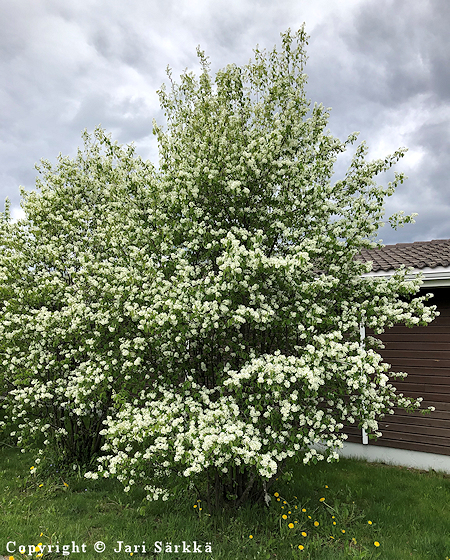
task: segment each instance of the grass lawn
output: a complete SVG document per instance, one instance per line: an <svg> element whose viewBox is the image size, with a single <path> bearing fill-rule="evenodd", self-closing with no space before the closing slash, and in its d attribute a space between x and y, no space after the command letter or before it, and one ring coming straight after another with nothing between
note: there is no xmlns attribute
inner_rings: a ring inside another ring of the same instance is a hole
<svg viewBox="0 0 450 560"><path fill-rule="evenodd" d="M210 516L195 495L188 495L173 502L143 503L139 490L125 495L120 484L112 480L88 480L74 472L70 479L55 471L45 478L31 472L32 458L13 448L0 448L0 554L23 559L18 547L45 544L43 559L70 558L79 560L134 558L231 560L308 558L312 559L377 558L389 560L416 559L444 560L450 557L450 476L437 473L428 473L346 459L334 464L319 464L314 466L292 465L292 481L280 480L271 488L272 499L270 506L248 507L236 513L225 512ZM94 551L94 544L101 541L106 546L103 553ZM203 552L192 552L194 540ZM7 553L8 541L16 542L10 548L14 553ZM72 552L72 540L81 550ZM191 553L182 550L184 540ZM63 555L63 545L70 547ZM155 555L155 547L163 551Z"/></svg>

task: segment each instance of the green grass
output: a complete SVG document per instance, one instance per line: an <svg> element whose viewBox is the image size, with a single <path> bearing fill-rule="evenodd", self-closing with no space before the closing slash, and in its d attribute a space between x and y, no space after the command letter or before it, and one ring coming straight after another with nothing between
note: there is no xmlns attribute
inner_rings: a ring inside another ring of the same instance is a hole
<svg viewBox="0 0 450 560"><path fill-rule="evenodd" d="M128 552L114 552L118 540L130 545L145 545L148 554L142 554L142 548L133 554L133 558L233 560L268 559L288 560L294 558L324 559L358 558L395 560L428 559L444 560L450 556L450 477L439 473L427 473L383 465L343 459L339 463L311 466L293 465L291 482L278 480L271 490L272 495L277 491L279 500L273 495L270 507L246 507L237 513L225 512L210 517L200 503L196 506L196 495L188 495L173 502L147 503L144 508L139 490L126 495L115 480L88 480L74 472L70 479L55 471L43 479L31 473L32 458L12 448L0 448L0 554L7 555L7 541L16 541L16 545L69 544L86 545L86 552L67 556L53 552L44 554L43 559L71 558L83 560L131 558ZM153 553L154 541L180 543L184 540L189 544L196 540L205 550L205 543L211 543L211 553ZM93 551L96 541L103 541L107 547L103 555ZM381 544L378 548L373 545L376 540ZM24 557L16 552L14 559Z"/></svg>

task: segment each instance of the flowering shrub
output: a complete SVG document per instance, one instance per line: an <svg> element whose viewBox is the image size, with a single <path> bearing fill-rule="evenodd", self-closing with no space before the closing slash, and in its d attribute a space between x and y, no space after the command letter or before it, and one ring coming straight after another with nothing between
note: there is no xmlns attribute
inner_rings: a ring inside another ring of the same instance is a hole
<svg viewBox="0 0 450 560"><path fill-rule="evenodd" d="M85 152L79 151L75 160L60 157L55 169L46 161L42 162L38 191L23 194L23 207L27 218L11 224L7 207L1 222L2 248L0 265L2 314L0 324L2 359L1 382L7 397L3 404L5 420L16 424L19 443L28 446L55 462L88 462L99 450L102 438L99 434L106 416L119 389L128 393L145 386L145 367L139 366L149 350L139 328L132 328L134 309L142 305L148 295L140 290L149 270L154 271L153 257L143 250L152 240L147 231L155 226L146 207L147 194L154 180L152 167L135 156L133 147L123 148L113 143L100 129L92 139L85 133Z"/></svg>
<svg viewBox="0 0 450 560"><path fill-rule="evenodd" d="M387 187L377 186L375 177L395 164L404 153L403 148L383 160L367 161L365 144L359 145L345 178L331 183L334 160L357 139L354 133L343 143L325 131L329 114L320 104L311 108L304 91L305 32L283 33L281 51L255 51L255 60L242 68L230 64L211 79L207 57L198 50L202 70L199 80L187 72L158 93L169 123L166 131L155 124L161 154L159 170L135 156L132 147L121 148L98 129L93 140L85 134L85 150L74 160L60 158L56 170L44 161L39 193L26 193L23 205L27 218L13 225L5 212L2 225L1 287L3 304L0 327L3 344L3 381L8 390L5 409L12 421L22 417L20 439L37 445L39 433L46 447L74 460L90 460L105 442L99 468L86 476L117 476L128 490L134 483L145 486L148 499L168 498L172 488L182 482L194 485L209 503L266 496L269 483L288 457L303 455L305 463L326 458L308 445L319 440L331 450L326 460L333 461L346 436L341 432L345 422L355 423L377 435L378 419L397 405L414 411L421 403L396 394L389 380L393 375L376 351L377 341L370 338L363 349L358 328L364 323L378 333L395 323L428 324L436 312L416 296L421 280L406 281L404 269L389 278L361 278L371 267L356 258L362 248L372 247L384 213L383 201L404 178L399 173ZM413 220L411 216L396 215L396 225Z"/></svg>

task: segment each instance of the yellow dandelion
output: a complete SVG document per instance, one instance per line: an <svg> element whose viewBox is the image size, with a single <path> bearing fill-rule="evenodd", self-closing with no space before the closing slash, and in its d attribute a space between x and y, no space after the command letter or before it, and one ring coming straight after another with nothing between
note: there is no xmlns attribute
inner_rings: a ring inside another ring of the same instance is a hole
<svg viewBox="0 0 450 560"><path fill-rule="evenodd" d="M325 488L328 489L329 488L328 485L325 485Z"/></svg>
<svg viewBox="0 0 450 560"><path fill-rule="evenodd" d="M41 538L43 535L43 533L41 533L40 536Z"/></svg>
<svg viewBox="0 0 450 560"><path fill-rule="evenodd" d="M298 544L298 549L303 550L304 550L304 546L300 544L299 546Z"/></svg>
<svg viewBox="0 0 450 560"><path fill-rule="evenodd" d="M65 487L69 487L69 485L65 482L63 483Z"/></svg>
<svg viewBox="0 0 450 560"><path fill-rule="evenodd" d="M283 514L282 517L283 519L287 519L287 515L285 514Z"/></svg>
<svg viewBox="0 0 450 560"><path fill-rule="evenodd" d="M333 525L336 525L336 522L334 520Z"/></svg>
<svg viewBox="0 0 450 560"><path fill-rule="evenodd" d="M39 483L39 488L44 486L43 485L42 482L40 485Z"/></svg>
<svg viewBox="0 0 450 560"><path fill-rule="evenodd" d="M293 523L289 523L288 526L291 530L292 529L294 528L294 524Z"/></svg>
<svg viewBox="0 0 450 560"><path fill-rule="evenodd" d="M352 540L354 544L357 544L357 541L353 536Z"/></svg>
<svg viewBox="0 0 450 560"><path fill-rule="evenodd" d="M332 519L335 519L335 516L332 516Z"/></svg>
<svg viewBox="0 0 450 560"><path fill-rule="evenodd" d="M334 540L334 536L330 536L330 538Z"/></svg>
<svg viewBox="0 0 450 560"><path fill-rule="evenodd" d="M302 512L306 512L306 509L304 508L302 508Z"/></svg>
<svg viewBox="0 0 450 560"><path fill-rule="evenodd" d="M277 501L280 501L280 498L277 498Z"/></svg>
<svg viewBox="0 0 450 560"><path fill-rule="evenodd" d="M31 470L35 469L35 466L31 466L30 469Z"/></svg>
<svg viewBox="0 0 450 560"><path fill-rule="evenodd" d="M294 496L294 499L298 499L297 496Z"/></svg>
<svg viewBox="0 0 450 560"><path fill-rule="evenodd" d="M194 503L193 508L197 508L197 504L195 504Z"/></svg>
<svg viewBox="0 0 450 560"><path fill-rule="evenodd" d="M318 527L319 526L319 522L317 521L315 521L314 524L315 527Z"/></svg>
<svg viewBox="0 0 450 560"><path fill-rule="evenodd" d="M380 545L381 544L377 541L375 541L374 544L375 547L379 547Z"/></svg>
<svg viewBox="0 0 450 560"><path fill-rule="evenodd" d="M346 531L343 529L342 532L343 533L345 534Z"/></svg>
<svg viewBox="0 0 450 560"><path fill-rule="evenodd" d="M279 497L279 493L277 492L275 492L274 495L275 497Z"/></svg>
<svg viewBox="0 0 450 560"><path fill-rule="evenodd" d="M249 535L249 539L253 539L253 535Z"/></svg>
<svg viewBox="0 0 450 560"><path fill-rule="evenodd" d="M325 500L325 498L323 497L319 499L320 502L324 502Z"/></svg>
<svg viewBox="0 0 450 560"><path fill-rule="evenodd" d="M287 504L287 502L285 501L283 501L283 504Z"/></svg>
<svg viewBox="0 0 450 560"><path fill-rule="evenodd" d="M203 508L199 507L199 511L202 511L202 509Z"/></svg>
<svg viewBox="0 0 450 560"><path fill-rule="evenodd" d="M298 520L295 520L295 523L298 523Z"/></svg>
<svg viewBox="0 0 450 560"><path fill-rule="evenodd" d="M370 519L367 523L370 525L372 525L372 521Z"/></svg>
<svg viewBox="0 0 450 560"><path fill-rule="evenodd" d="M298 506L295 506L295 509L298 509Z"/></svg>
<svg viewBox="0 0 450 560"><path fill-rule="evenodd" d="M133 552L131 552L130 555L131 557L133 554Z"/></svg>
<svg viewBox="0 0 450 560"><path fill-rule="evenodd" d="M291 514L291 511L288 511L288 514Z"/></svg>
<svg viewBox="0 0 450 560"><path fill-rule="evenodd" d="M284 506L281 506L282 509L284 509Z"/></svg>
<svg viewBox="0 0 450 560"><path fill-rule="evenodd" d="M302 532L301 534L304 538L305 536L306 538L307 534L306 532Z"/></svg>
<svg viewBox="0 0 450 560"><path fill-rule="evenodd" d="M13 556L9 556L9 560L14 560L14 557Z"/></svg>

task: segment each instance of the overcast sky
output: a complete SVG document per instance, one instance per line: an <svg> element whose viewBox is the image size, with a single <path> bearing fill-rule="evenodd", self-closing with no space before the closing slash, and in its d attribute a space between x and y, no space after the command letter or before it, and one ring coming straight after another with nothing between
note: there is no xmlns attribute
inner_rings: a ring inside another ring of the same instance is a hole
<svg viewBox="0 0 450 560"><path fill-rule="evenodd" d="M450 0L230 0L0 0L0 108L1 128L0 151L0 208L9 196L15 217L21 216L19 185L33 189L37 173L34 166L42 157L54 161L58 153L73 156L81 142L81 132L100 124L121 143L135 142L139 155L158 163L157 149L152 132L152 118L163 124L156 91L166 79L165 70L169 64L176 78L185 68L197 70L196 48L199 44L210 58L213 72L230 63L247 64L255 46L270 48L280 43L280 33L289 27L296 31L304 21L310 38L308 50L308 97L331 108L330 132L344 140L352 131L360 131L360 139L367 140L371 157L381 157L404 145L410 150L397 168L410 177L388 201L387 212L419 212L416 223L395 231L384 227L381 236L385 243L450 238L450 32Z"/></svg>

